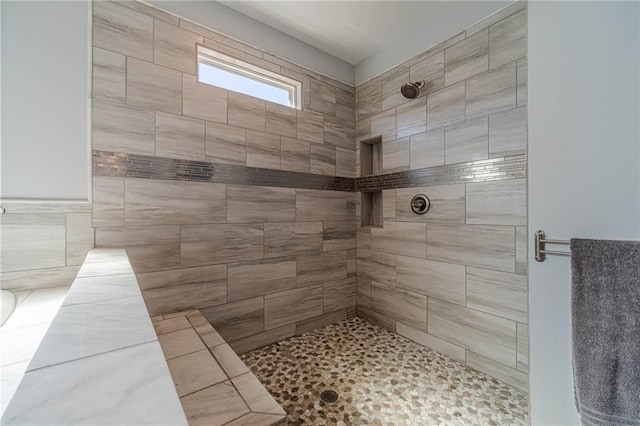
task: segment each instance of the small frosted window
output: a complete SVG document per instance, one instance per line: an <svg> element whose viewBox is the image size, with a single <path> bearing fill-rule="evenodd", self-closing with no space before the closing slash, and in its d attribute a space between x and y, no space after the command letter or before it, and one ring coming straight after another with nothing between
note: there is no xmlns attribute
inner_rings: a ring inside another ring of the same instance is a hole
<svg viewBox="0 0 640 426"><path fill-rule="evenodd" d="M203 47L198 46L198 81L207 84L252 96L289 107L300 109L301 83L248 63L227 56Z"/></svg>

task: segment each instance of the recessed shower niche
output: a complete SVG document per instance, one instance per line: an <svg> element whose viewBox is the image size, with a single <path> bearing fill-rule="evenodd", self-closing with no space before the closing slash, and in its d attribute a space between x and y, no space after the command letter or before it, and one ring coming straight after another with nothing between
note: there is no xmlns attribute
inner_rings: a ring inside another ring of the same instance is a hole
<svg viewBox="0 0 640 426"><path fill-rule="evenodd" d="M364 140L360 142L360 177L378 175L382 173L382 136L378 136ZM375 191L373 192L361 192L361 226L372 226L383 227L382 206L382 191Z"/></svg>

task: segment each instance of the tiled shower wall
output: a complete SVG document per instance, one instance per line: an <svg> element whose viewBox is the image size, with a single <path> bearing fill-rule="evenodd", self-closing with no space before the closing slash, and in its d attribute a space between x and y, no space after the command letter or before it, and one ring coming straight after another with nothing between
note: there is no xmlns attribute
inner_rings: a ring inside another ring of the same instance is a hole
<svg viewBox="0 0 640 426"><path fill-rule="evenodd" d="M358 314L526 391L528 387L528 360L526 171L527 130L526 87L526 4L521 2L512 6L357 88L357 141L382 135L383 173L393 173L384 178L358 179L358 189L383 189L383 228L357 226L357 308ZM419 98L407 101L398 90L403 82L423 80L426 84ZM411 197L419 193L425 193L431 200L431 210L424 216L414 215L410 208Z"/></svg>
<svg viewBox="0 0 640 426"><path fill-rule="evenodd" d="M352 191L355 174L355 130L354 89L177 17L137 2L93 2L93 220L96 247L126 247L152 316L197 307L236 350L242 352L355 314L355 195ZM300 111L196 82L196 47L197 43L303 82L303 107Z"/></svg>

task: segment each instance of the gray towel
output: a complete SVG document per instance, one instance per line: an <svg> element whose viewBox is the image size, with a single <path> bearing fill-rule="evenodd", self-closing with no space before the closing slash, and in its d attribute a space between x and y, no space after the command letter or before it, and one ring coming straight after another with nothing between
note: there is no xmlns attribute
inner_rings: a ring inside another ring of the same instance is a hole
<svg viewBox="0 0 640 426"><path fill-rule="evenodd" d="M584 425L640 425L640 242L572 239L571 244L572 266L572 312L574 385L576 404Z"/></svg>

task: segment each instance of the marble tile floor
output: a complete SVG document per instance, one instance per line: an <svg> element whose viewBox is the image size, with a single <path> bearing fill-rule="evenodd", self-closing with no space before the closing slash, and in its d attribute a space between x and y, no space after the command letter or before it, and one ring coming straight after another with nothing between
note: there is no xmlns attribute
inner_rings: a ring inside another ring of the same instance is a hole
<svg viewBox="0 0 640 426"><path fill-rule="evenodd" d="M356 317L244 354L241 358L287 412L289 424L339 425L529 425L527 395L520 391L427 348ZM336 403L328 404L321 401L319 393L329 389L337 391L340 396Z"/></svg>
<svg viewBox="0 0 640 426"><path fill-rule="evenodd" d="M60 307L69 289L69 286L63 286L43 289L15 292L16 300L16 306L10 316L0 329L0 415L5 410L23 376L28 365Z"/></svg>

